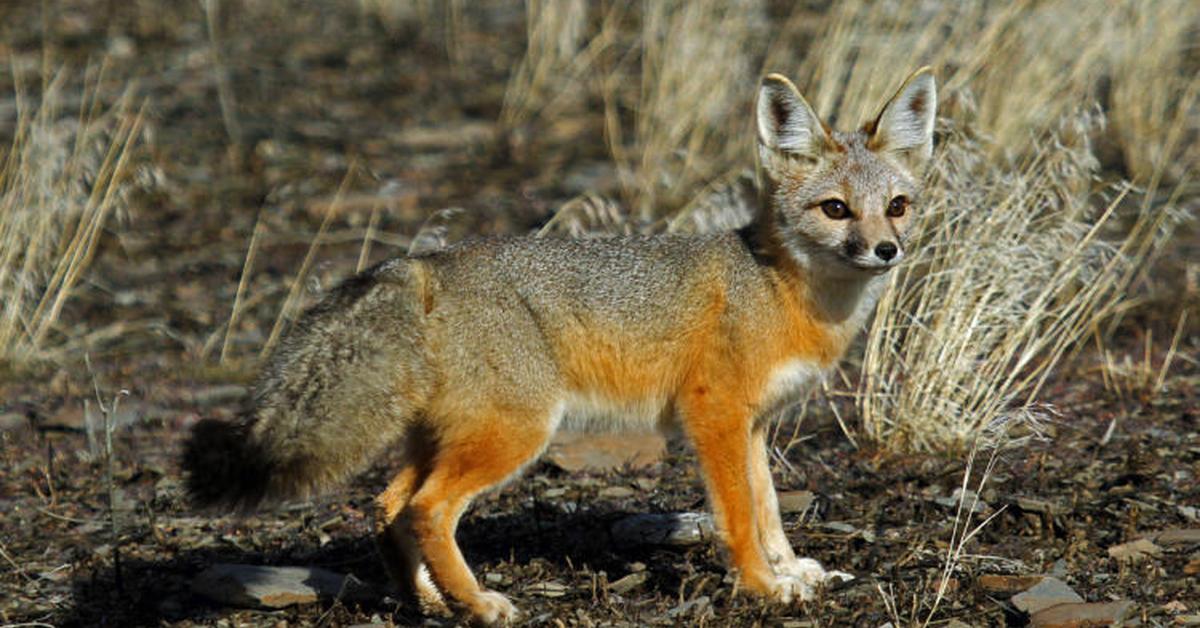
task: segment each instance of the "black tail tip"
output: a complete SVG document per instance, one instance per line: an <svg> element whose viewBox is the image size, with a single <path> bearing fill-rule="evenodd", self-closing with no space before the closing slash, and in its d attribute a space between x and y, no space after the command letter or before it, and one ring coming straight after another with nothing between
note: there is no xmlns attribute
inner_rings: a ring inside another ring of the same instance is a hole
<svg viewBox="0 0 1200 628"><path fill-rule="evenodd" d="M257 508L266 497L271 475L271 465L261 448L254 443L247 422L235 423L205 418L194 425L184 445L181 463L185 478L184 484L190 504L198 509L246 512Z"/></svg>

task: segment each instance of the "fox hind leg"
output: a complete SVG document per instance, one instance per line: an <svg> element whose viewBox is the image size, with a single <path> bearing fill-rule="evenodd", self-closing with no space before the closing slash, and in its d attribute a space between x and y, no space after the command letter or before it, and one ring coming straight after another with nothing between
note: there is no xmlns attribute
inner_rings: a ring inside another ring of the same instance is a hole
<svg viewBox="0 0 1200 628"><path fill-rule="evenodd" d="M428 473L428 457L409 461L394 477L387 487L375 500L375 536L379 552L390 576L397 585L415 596L423 611L429 614L447 614L448 610L444 598L432 580L412 531L412 522L407 508L410 500Z"/></svg>
<svg viewBox="0 0 1200 628"><path fill-rule="evenodd" d="M481 587L468 566L455 540L455 533L459 519L473 497L507 479L540 454L549 438L548 412L515 413L507 407L504 412L469 418L463 416L445 424L452 426L441 437L428 476L413 496L409 504L412 527L422 555L437 586L451 598L466 607L479 620L488 624L515 619L516 609L505 596Z"/></svg>

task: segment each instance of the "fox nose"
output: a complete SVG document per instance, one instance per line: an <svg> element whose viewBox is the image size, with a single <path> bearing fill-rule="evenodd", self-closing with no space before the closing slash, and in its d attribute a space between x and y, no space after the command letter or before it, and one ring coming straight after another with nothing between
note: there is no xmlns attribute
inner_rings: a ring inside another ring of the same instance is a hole
<svg viewBox="0 0 1200 628"><path fill-rule="evenodd" d="M896 244L886 241L878 244L874 250L876 256L884 261L889 261L897 255L898 251Z"/></svg>

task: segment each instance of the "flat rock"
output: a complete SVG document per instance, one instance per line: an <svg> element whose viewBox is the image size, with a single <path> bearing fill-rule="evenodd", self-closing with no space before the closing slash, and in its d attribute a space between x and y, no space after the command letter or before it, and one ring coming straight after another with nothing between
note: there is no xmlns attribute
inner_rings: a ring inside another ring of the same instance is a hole
<svg viewBox="0 0 1200 628"><path fill-rule="evenodd" d="M609 584L609 589L618 594L624 594L639 587L647 581L648 577L648 573L644 571L638 571L627 575Z"/></svg>
<svg viewBox="0 0 1200 628"><path fill-rule="evenodd" d="M618 542L630 545L646 544L651 545L686 546L705 542L714 536L714 524L711 516L705 513L685 512L683 513L651 514L641 514L627 517L616 522L612 528L613 537Z"/></svg>
<svg viewBox="0 0 1200 628"><path fill-rule="evenodd" d="M216 602L237 607L274 609L315 602L322 598L340 598L346 600L366 600L374 597L370 587L351 575L344 575L318 568L300 567L279 567L233 564L217 564L199 574L192 582L193 591Z"/></svg>
<svg viewBox="0 0 1200 628"><path fill-rule="evenodd" d="M1161 545L1187 545L1200 544L1200 529L1171 529L1159 533L1155 539L1156 542Z"/></svg>
<svg viewBox="0 0 1200 628"><path fill-rule="evenodd" d="M1052 577L1044 577L1039 583L1025 591L1012 597L1012 603L1020 610L1032 615L1044 609L1057 605L1067 603L1080 603L1085 600L1062 581Z"/></svg>
<svg viewBox="0 0 1200 628"><path fill-rule="evenodd" d="M545 459L559 468L568 471L603 471L622 468L627 465L632 468L645 468L660 461L666 449L666 440L657 433L641 434L583 434L564 431L556 434L546 452Z"/></svg>
<svg viewBox="0 0 1200 628"><path fill-rule="evenodd" d="M1030 619L1030 625L1041 628L1078 628L1100 626L1116 626L1123 625L1125 619L1135 607L1132 601L1124 600L1115 602L1099 603L1065 603L1046 608L1033 614Z"/></svg>
<svg viewBox="0 0 1200 628"><path fill-rule="evenodd" d="M1042 575L1012 575L987 574L979 576L978 581L979 586L989 593L1009 595L1028 590L1041 582L1046 577Z"/></svg>
<svg viewBox="0 0 1200 628"><path fill-rule="evenodd" d="M1017 497L1014 501L1015 505L1022 510L1028 512L1034 512L1052 516L1059 516L1068 514L1073 510L1069 507L1058 503L1040 499L1025 497Z"/></svg>
<svg viewBox="0 0 1200 628"><path fill-rule="evenodd" d="M1107 551L1110 557L1120 560L1137 561L1149 557L1158 556L1162 554L1162 549L1149 539L1143 538L1129 542L1110 547Z"/></svg>
<svg viewBox="0 0 1200 628"><path fill-rule="evenodd" d="M814 493L806 490L795 490L791 491L782 491L778 492L778 501L781 514L797 514L806 512L810 509L815 499Z"/></svg>

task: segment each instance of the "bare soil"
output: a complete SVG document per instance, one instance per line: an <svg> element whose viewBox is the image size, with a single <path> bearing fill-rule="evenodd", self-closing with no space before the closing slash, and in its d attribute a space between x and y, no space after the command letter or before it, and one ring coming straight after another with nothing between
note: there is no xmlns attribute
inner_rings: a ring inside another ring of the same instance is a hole
<svg viewBox="0 0 1200 628"><path fill-rule="evenodd" d="M496 127L506 77L523 50L522 12L495 6L470 17L457 47L448 47L433 21L385 22L354 9L260 10L223 18L219 32L236 103L236 133L223 116L201 3L47 2L0 7L0 57L36 93L44 57L79 70L111 53L100 87L102 100L113 101L132 80L148 103L150 135L137 156L149 176L132 194L129 212L110 223L92 268L61 318L62 334L82 339L59 360L8 367L0 381L0 562L0 622L63 625L345 625L367 622L454 624L452 619L427 620L391 591L369 535L371 498L388 480L389 459L324 499L236 520L193 513L181 499L176 457L186 428L201 417L232 417L244 402L257 356L340 183L355 169L306 285L306 300L355 269L373 208L380 207L370 262L402 253L427 216L443 207L465 207L454 229L474 233L524 232L542 223L559 203L584 190L615 191L599 113L592 108L539 127L532 137ZM858 576L810 603L783 608L738 595L713 542L682 548L624 546L611 538L611 524L630 513L700 511L705 501L692 457L680 443L650 469L570 474L541 462L505 489L479 500L463 519L459 537L469 561L488 585L514 598L535 625L876 625L924 619L937 591L956 516L951 494L963 481L965 454L898 456L851 445L827 411L810 417L776 478L779 489L808 489L817 495L815 511L784 518L797 552ZM1056 574L1088 601L1133 600L1144 623L1167 626L1180 613L1200 613L1200 546L1178 543L1137 561L1111 558L1108 548L1166 530L1200 527L1200 315L1191 317L1162 391L1112 378L1092 343L1063 365L1041 399L1058 409L1047 438L1002 453L981 495L986 507L970 524L994 515L968 546L934 618L978 625L1022 625L1028 620L1003 594L983 589L980 574ZM381 590L373 602L325 601L275 612L220 606L191 592L191 580L217 562L318 566L353 575ZM1146 334L1152 334L1150 365L1161 364L1180 312L1200 302L1183 269L1200 251L1194 229L1182 235L1138 288L1140 304L1129 310L1105 344L1114 360L1143 364ZM218 359L251 234L261 218L263 239L225 362ZM112 479L108 480L99 403L114 412ZM607 584L643 568L647 582L620 595ZM600 495L613 485L634 489L628 498ZM2 74L0 95L12 96L12 75ZM988 452L982 452L970 485L974 488Z"/></svg>

